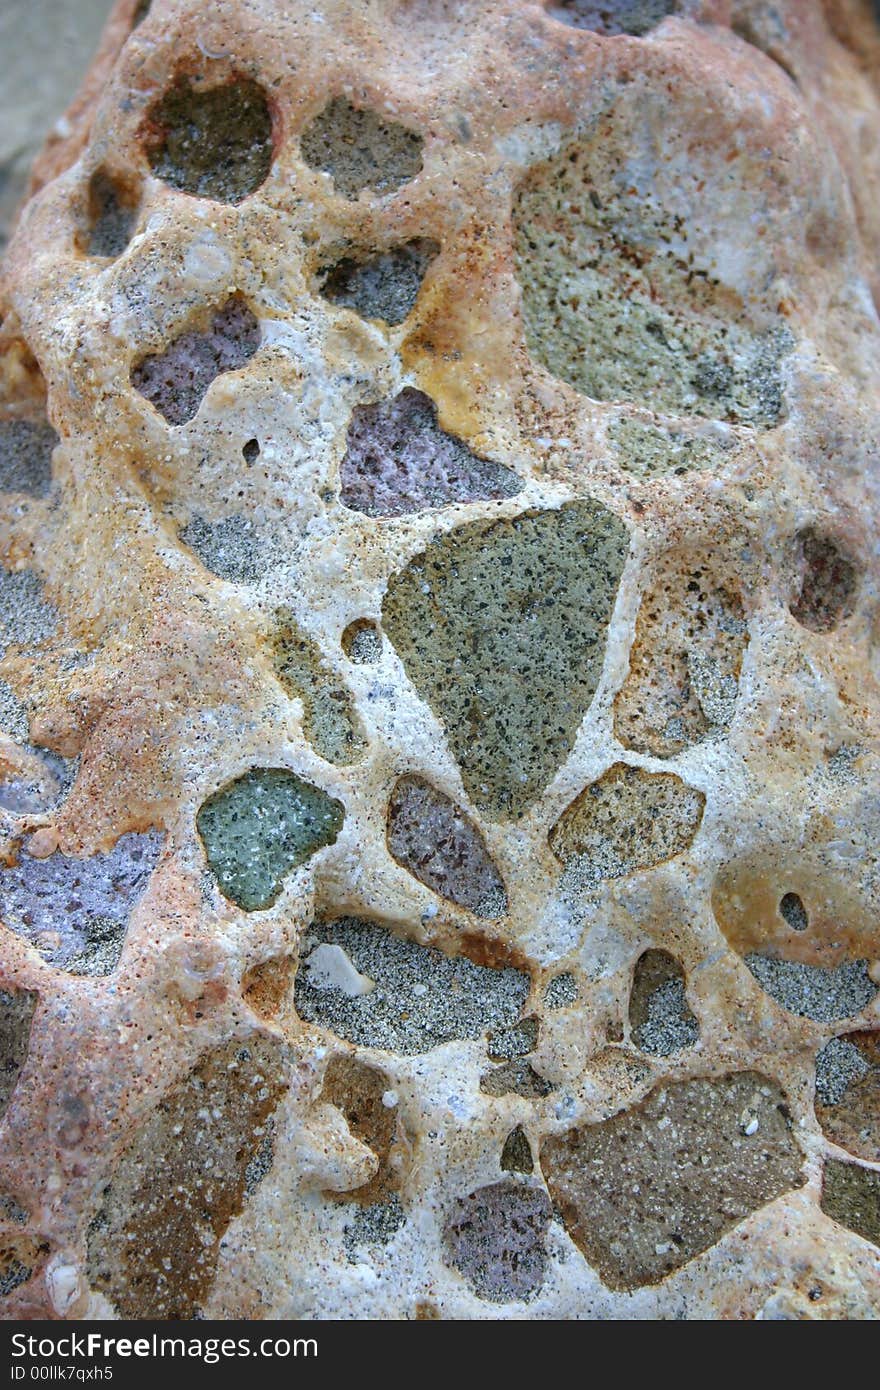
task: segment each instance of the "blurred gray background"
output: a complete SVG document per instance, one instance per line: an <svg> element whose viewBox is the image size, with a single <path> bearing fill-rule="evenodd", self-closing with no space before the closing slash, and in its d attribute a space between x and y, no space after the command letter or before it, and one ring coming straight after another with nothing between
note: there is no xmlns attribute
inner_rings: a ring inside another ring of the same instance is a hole
<svg viewBox="0 0 880 1390"><path fill-rule="evenodd" d="M26 184L28 167L47 132L67 107L88 67L113 0L0 0L0 251L5 243L9 220Z"/></svg>

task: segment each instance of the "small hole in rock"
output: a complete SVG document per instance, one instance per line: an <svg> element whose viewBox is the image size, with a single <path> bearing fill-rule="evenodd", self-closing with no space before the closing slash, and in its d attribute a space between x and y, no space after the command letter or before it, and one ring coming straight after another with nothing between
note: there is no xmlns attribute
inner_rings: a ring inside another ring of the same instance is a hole
<svg viewBox="0 0 880 1390"><path fill-rule="evenodd" d="M39 422L18 418L0 421L0 490L25 493L37 497L46 497L50 491L52 479L52 456L60 437L44 417Z"/></svg>
<svg viewBox="0 0 880 1390"><path fill-rule="evenodd" d="M242 994L249 1007L263 1017L272 1019L279 1013L285 998L292 985L295 963L291 956L282 956L269 959L255 966L245 974L242 980Z"/></svg>
<svg viewBox="0 0 880 1390"><path fill-rule="evenodd" d="M569 972L564 972L549 980L545 992L544 1001L548 1010L555 1010L563 1008L575 1003L578 997L578 986L574 975Z"/></svg>
<svg viewBox="0 0 880 1390"><path fill-rule="evenodd" d="M49 1251L48 1245L28 1237L6 1238L0 1247L0 1296L7 1297L33 1277L38 1263L44 1263Z"/></svg>
<svg viewBox="0 0 880 1390"><path fill-rule="evenodd" d="M779 910L781 915L791 929L799 932L807 930L809 924L809 918L802 900L798 894L788 891L779 902Z"/></svg>
<svg viewBox="0 0 880 1390"><path fill-rule="evenodd" d="M853 563L830 537L824 536L811 527L799 532L795 540L796 566L800 576L799 592L790 605L790 612L800 624L809 630L821 633L829 632L852 614L858 585L857 571Z"/></svg>
<svg viewBox="0 0 880 1390"><path fill-rule="evenodd" d="M876 1164L880 1163L880 1032L868 1030L833 1038L817 1053L816 1069L815 1113L823 1132L833 1143L857 1157Z"/></svg>
<svg viewBox="0 0 880 1390"><path fill-rule="evenodd" d="M410 1146L397 1105L385 1104L393 1083L386 1073L351 1056L339 1054L331 1058L326 1071L320 1100L336 1107L345 1118L352 1136L372 1151L378 1160L378 1170L366 1183L350 1190L325 1194L345 1202L356 1202L369 1205L386 1203L402 1183L408 1163ZM403 1218L403 1212L398 1210L397 1216Z"/></svg>
<svg viewBox="0 0 880 1390"><path fill-rule="evenodd" d="M136 224L138 211L137 195L103 169L98 169L93 174L89 183L87 204L89 229L85 249L90 257L113 259L120 256L129 244Z"/></svg>
<svg viewBox="0 0 880 1390"><path fill-rule="evenodd" d="M487 1041L487 1054L493 1061L505 1061L524 1056L534 1051L538 1043L539 1031L539 1023L535 1017L529 1016L515 1024L489 1034Z"/></svg>
<svg viewBox="0 0 880 1390"><path fill-rule="evenodd" d="M343 680L325 661L319 647L298 625L290 609L279 609L276 615L278 624L272 635L272 656L276 676L288 695L303 702L303 731L322 758L338 764L350 763L362 755L366 746L363 730L349 691Z"/></svg>
<svg viewBox="0 0 880 1390"><path fill-rule="evenodd" d="M4 1114L9 1104L19 1076L28 1056L31 1027L38 997L33 991L12 991L0 990L0 1117Z"/></svg>
<svg viewBox="0 0 880 1390"><path fill-rule="evenodd" d="M362 1246L375 1247L389 1244L398 1231L406 1224L406 1213L397 1193L393 1193L384 1200L364 1205L352 1203L352 1217L344 1232L343 1244L349 1263L362 1264L362 1258L359 1252Z"/></svg>
<svg viewBox="0 0 880 1390"><path fill-rule="evenodd" d="M516 1095L535 1100L545 1098L555 1087L536 1071L528 1061L522 1058L514 1058L483 1073L480 1079L480 1091L484 1094L497 1097Z"/></svg>
<svg viewBox="0 0 880 1390"><path fill-rule="evenodd" d="M821 1202L822 1210L832 1219L876 1246L880 1246L880 1173L853 1163L830 1159L825 1166Z"/></svg>
<svg viewBox="0 0 880 1390"><path fill-rule="evenodd" d="M348 659L357 664L372 664L380 660L382 651L382 635L378 624L368 619L359 619L348 625L342 635L341 642L343 650Z"/></svg>
<svg viewBox="0 0 880 1390"><path fill-rule="evenodd" d="M699 1037L699 1025L687 1001L685 972L676 958L664 950L650 949L643 953L636 964L629 1004L629 1018L634 1043L643 1052L659 1056L667 1056L695 1045Z"/></svg>
<svg viewBox="0 0 880 1390"><path fill-rule="evenodd" d="M242 451L243 458L248 465L252 465L260 455L260 444L256 438L252 438L244 444Z"/></svg>

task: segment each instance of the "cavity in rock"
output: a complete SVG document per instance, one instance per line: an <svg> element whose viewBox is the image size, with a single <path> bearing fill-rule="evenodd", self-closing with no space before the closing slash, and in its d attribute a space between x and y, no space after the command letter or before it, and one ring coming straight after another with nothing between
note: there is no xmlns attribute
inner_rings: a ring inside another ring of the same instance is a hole
<svg viewBox="0 0 880 1390"><path fill-rule="evenodd" d="M825 1165L821 1202L822 1210L832 1219L876 1246L880 1246L880 1173L855 1164L828 1159Z"/></svg>
<svg viewBox="0 0 880 1390"><path fill-rule="evenodd" d="M617 762L570 805L550 832L550 844L555 855L566 865L573 865L583 878L594 881L622 876L660 864L683 852L692 843L701 822L705 800L703 793L688 786L672 773L652 773Z"/></svg>
<svg viewBox="0 0 880 1390"><path fill-rule="evenodd" d="M5 1114L28 1053L31 1026L38 996L35 992L20 990L12 991L0 990L0 1117Z"/></svg>
<svg viewBox="0 0 880 1390"><path fill-rule="evenodd" d="M59 441L59 437L48 421L38 422L22 419L0 420L0 491L18 492L35 497L45 497L49 494L52 478L52 454Z"/></svg>
<svg viewBox="0 0 880 1390"><path fill-rule="evenodd" d="M576 978L570 972L564 972L553 977L547 984L544 997L545 1004L548 1010L555 1010L564 1008L576 1002L578 997L578 990Z"/></svg>
<svg viewBox="0 0 880 1390"><path fill-rule="evenodd" d="M509 1180L505 1180L479 1189L455 1202L445 1229L444 1236L449 1262L462 1274L478 1297L498 1304L524 1300L536 1293L543 1283L547 1262L544 1240L552 1209L544 1189Z"/></svg>
<svg viewBox="0 0 880 1390"><path fill-rule="evenodd" d="M519 1173L530 1175L534 1170L534 1161L530 1143L522 1127L518 1125L508 1135L503 1147L500 1161L500 1165L503 1171Z"/></svg>
<svg viewBox="0 0 880 1390"><path fill-rule="evenodd" d="M276 676L287 694L302 701L304 733L321 757L332 763L343 765L353 762L364 753L366 742L350 692L341 676L329 667L316 644L298 626L289 610L282 609L277 615L277 624L272 635L272 655Z"/></svg>
<svg viewBox="0 0 880 1390"><path fill-rule="evenodd" d="M422 167L422 136L399 123L385 120L374 111L359 109L342 96L333 99L309 124L302 133L300 144L302 156L306 164L331 175L336 191L349 199L356 199L365 188L380 193L391 192L414 177Z"/></svg>
<svg viewBox="0 0 880 1390"><path fill-rule="evenodd" d="M378 1170L368 1182L355 1189L327 1194L340 1201L354 1201L366 1206L390 1202L402 1183L409 1158L409 1142L403 1128L398 1105L385 1105L385 1098L393 1086L386 1073L352 1056L339 1054L331 1058L326 1070L320 1099L335 1106L344 1116L352 1136L372 1151L378 1160Z"/></svg>
<svg viewBox="0 0 880 1390"><path fill-rule="evenodd" d="M239 77L221 86L202 90L183 77L149 109L147 132L147 155L155 176L185 193L238 205L266 180L272 163L272 119L265 92L253 79Z"/></svg>
<svg viewBox="0 0 880 1390"><path fill-rule="evenodd" d="M126 250L135 228L138 214L137 198L127 189L104 170L99 169L92 175L88 189L88 211L89 227L86 242L86 251L89 256L105 258L117 258Z"/></svg>
<svg viewBox="0 0 880 1390"><path fill-rule="evenodd" d="M603 119L601 137L575 140L527 172L514 195L515 266L522 289L522 314L527 346L534 359L551 374L593 400L650 402L652 409L678 415L696 415L763 428L775 427L783 412L781 360L795 342L775 304L747 304L706 265L700 265L688 243L688 221L644 194L627 163L635 136L622 116L620 131Z"/></svg>
<svg viewBox="0 0 880 1390"><path fill-rule="evenodd" d="M799 586L789 610L801 626L818 633L830 632L852 614L858 587L858 573L854 564L835 541L809 527L797 535L795 546Z"/></svg>
<svg viewBox="0 0 880 1390"><path fill-rule="evenodd" d="M733 573L733 565L671 550L660 563L653 590L642 599L626 680L615 701L615 734L623 745L639 752L666 758L730 726L735 713L742 664L749 637L739 586L742 580Z"/></svg>
<svg viewBox="0 0 880 1390"><path fill-rule="evenodd" d="M230 583L255 584L264 576L271 559L270 547L265 544L258 528L253 521L237 513L214 522L195 514L180 534L181 540L193 550L207 570Z"/></svg>
<svg viewBox="0 0 880 1390"><path fill-rule="evenodd" d="M57 631L58 620L57 610L44 599L42 585L37 575L32 570L19 570L12 572L0 569L0 658L4 657L10 645L17 644L26 650L43 642Z"/></svg>
<svg viewBox="0 0 880 1390"><path fill-rule="evenodd" d="M507 498L520 492L523 484L516 473L502 465L477 456L460 440L438 426L436 406L425 393L407 387L397 396L374 405L355 407L348 432L347 449L341 465L341 500L344 506L371 516L397 516L454 503Z"/></svg>
<svg viewBox="0 0 880 1390"><path fill-rule="evenodd" d="M832 1039L821 1049L816 1058L816 1115L823 1132L832 1142L859 1158L880 1164L880 1033L863 1031Z"/></svg>
<svg viewBox="0 0 880 1390"><path fill-rule="evenodd" d="M439 252L439 244L426 238L418 238L365 258L345 257L324 272L319 278L321 293L334 304L354 310L364 318L383 321L392 326L397 326L407 318L415 304L427 267Z"/></svg>
<svg viewBox="0 0 880 1390"><path fill-rule="evenodd" d="M809 923L808 915L802 900L798 894L791 892L786 892L780 900L779 907L780 914L791 929L800 932L807 930Z"/></svg>
<svg viewBox="0 0 880 1390"><path fill-rule="evenodd" d="M233 294L214 314L206 330L187 330L172 341L162 353L146 355L133 367L131 373L132 385L173 425L181 425L194 418L210 385L220 374L241 369L252 358L260 344L260 329L257 319L241 297Z"/></svg>
<svg viewBox="0 0 880 1390"><path fill-rule="evenodd" d="M778 1086L759 1074L743 1072L715 1080L704 1079L666 1084L652 1091L643 1103L604 1121L543 1140L540 1161L554 1202L561 1209L568 1233L610 1288L629 1289L658 1282L709 1247L746 1216L800 1183L803 1158L792 1136L790 1113Z"/></svg>
<svg viewBox="0 0 880 1390"><path fill-rule="evenodd" d="M364 1256L358 1252L362 1246L387 1245L406 1223L406 1213L398 1195L394 1193L387 1200L367 1205L354 1206L352 1219L346 1226L343 1238L343 1245L349 1261L354 1264L360 1263Z"/></svg>
<svg viewBox="0 0 880 1390"><path fill-rule="evenodd" d="M678 0L599 0L564 0L564 3L551 3L546 10L550 17L575 28L590 30L600 34L642 36L661 23L664 18L677 12L679 8Z"/></svg>
<svg viewBox="0 0 880 1390"><path fill-rule="evenodd" d="M480 1091L484 1094L496 1097L516 1095L535 1100L541 1099L548 1095L554 1088L548 1080L539 1074L529 1062L522 1058L515 1058L491 1069L480 1076Z"/></svg>
<svg viewBox="0 0 880 1390"><path fill-rule="evenodd" d="M374 664L382 658L382 640L381 631L376 623L367 619L359 619L347 626L342 635L341 644L345 654L354 664Z"/></svg>
<svg viewBox="0 0 880 1390"><path fill-rule="evenodd" d="M821 1022L831 1022L858 1014L877 995L878 987L870 978L867 960L847 960L835 967L825 967L749 951L744 957L745 963L759 984L780 1004L792 1013Z"/></svg>
<svg viewBox="0 0 880 1390"><path fill-rule="evenodd" d="M636 965L629 1005L629 1018L633 1041L641 1051L660 1056L666 1056L695 1045L699 1037L699 1025L687 1001L684 972L678 961L667 951L651 949L643 953Z"/></svg>
<svg viewBox="0 0 880 1390"><path fill-rule="evenodd" d="M123 1318L181 1321L197 1317L213 1281L224 1233L244 1204L249 1171L263 1144L275 1108L283 1091L287 1049L274 1038L257 1034L224 1045L206 1054L187 1077L171 1087L113 1166L96 1215L88 1231L88 1278L92 1286L105 1294Z"/></svg>
<svg viewBox="0 0 880 1390"><path fill-rule="evenodd" d="M317 945L328 943L340 946L357 970L376 985L369 992L353 996L339 989L315 987L302 967L296 977L295 1006L301 1018L318 1023L357 1045L410 1054L423 1053L455 1038L473 1038L517 1020L529 991L529 977L517 969L477 966L464 956L449 957L434 948L422 946L373 923L347 918L312 927L302 948L304 957Z"/></svg>

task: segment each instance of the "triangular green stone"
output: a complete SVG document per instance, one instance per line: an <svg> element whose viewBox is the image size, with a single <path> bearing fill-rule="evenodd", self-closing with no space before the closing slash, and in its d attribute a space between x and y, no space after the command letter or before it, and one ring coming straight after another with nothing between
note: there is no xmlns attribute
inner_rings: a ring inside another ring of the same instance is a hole
<svg viewBox="0 0 880 1390"><path fill-rule="evenodd" d="M603 666L607 629L628 547L628 532L622 521L601 504L589 498L552 510L526 513L496 521L480 520L437 537L399 573L391 577L383 607L383 623L416 690L442 721L472 802L494 819L518 818L535 802L573 746L577 731L596 691Z"/></svg>

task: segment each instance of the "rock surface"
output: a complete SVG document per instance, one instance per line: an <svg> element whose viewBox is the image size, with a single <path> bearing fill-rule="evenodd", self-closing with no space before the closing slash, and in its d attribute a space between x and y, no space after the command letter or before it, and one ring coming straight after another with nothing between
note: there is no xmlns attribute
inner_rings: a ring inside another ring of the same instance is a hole
<svg viewBox="0 0 880 1390"><path fill-rule="evenodd" d="M0 1216L0 1317L878 1318L879 1314L880 689L877 678L880 410L880 25L863 0L486 0L118 1L81 95L38 159L0 279Z"/></svg>

